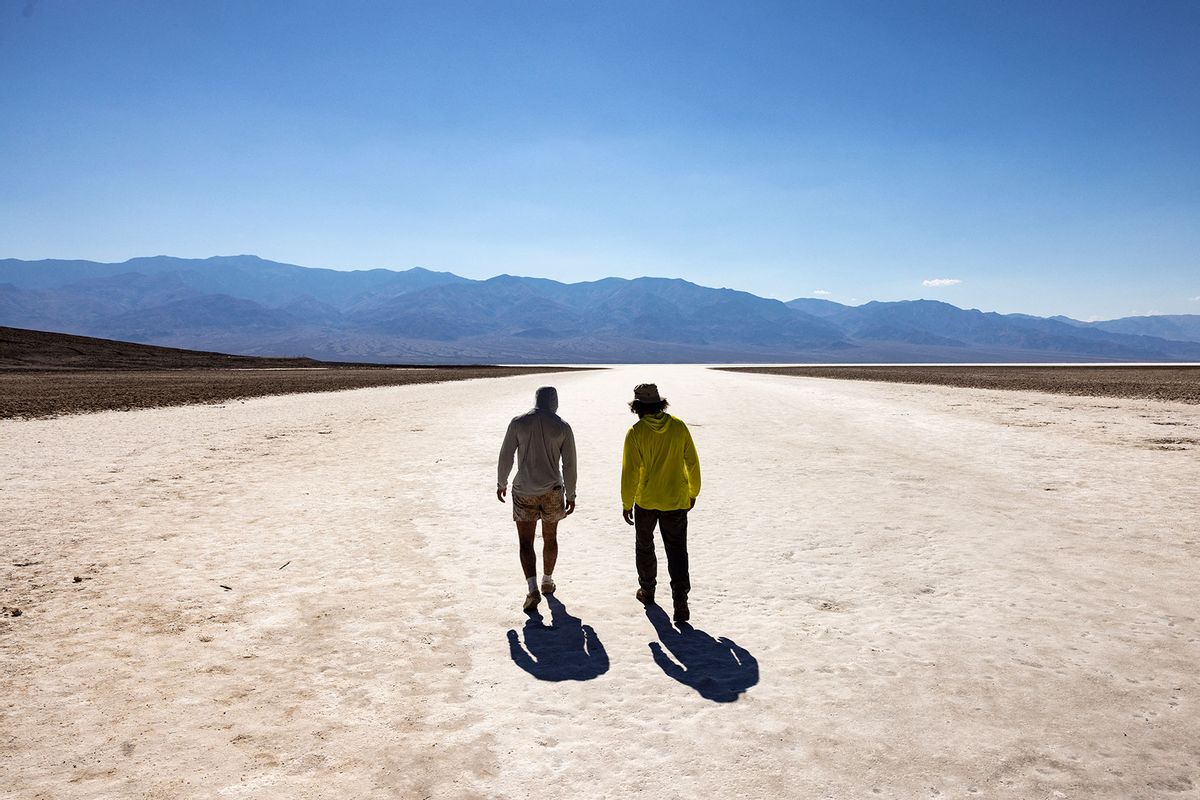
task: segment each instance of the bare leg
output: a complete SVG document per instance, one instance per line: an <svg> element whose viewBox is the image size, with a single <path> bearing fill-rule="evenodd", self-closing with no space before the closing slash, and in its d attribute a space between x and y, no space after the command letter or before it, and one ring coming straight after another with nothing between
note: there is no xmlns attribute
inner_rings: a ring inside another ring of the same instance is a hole
<svg viewBox="0 0 1200 800"><path fill-rule="evenodd" d="M557 522L547 522L543 520L542 525L543 547L544 574L552 574L556 564L558 553L557 536Z"/></svg>
<svg viewBox="0 0 1200 800"><path fill-rule="evenodd" d="M519 552L521 565L526 579L536 577L536 555L534 547L536 528L537 522L515 522L519 539Z"/></svg>

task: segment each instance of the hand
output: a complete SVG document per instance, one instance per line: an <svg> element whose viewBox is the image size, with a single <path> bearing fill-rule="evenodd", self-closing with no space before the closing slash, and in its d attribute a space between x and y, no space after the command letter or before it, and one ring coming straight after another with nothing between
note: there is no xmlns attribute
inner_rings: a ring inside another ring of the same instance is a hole
<svg viewBox="0 0 1200 800"><path fill-rule="evenodd" d="M697 498L695 497L691 497L690 500L689 510L693 509L696 503Z"/></svg>
<svg viewBox="0 0 1200 800"><path fill-rule="evenodd" d="M633 513L633 509L623 509L622 513L625 521L628 525L634 525Z"/></svg>
<svg viewBox="0 0 1200 800"><path fill-rule="evenodd" d="M507 490L506 488L498 488L496 494L497 498L500 502L504 503Z"/></svg>
<svg viewBox="0 0 1200 800"><path fill-rule="evenodd" d="M576 503L577 502L573 499L566 501L564 517L569 516L574 512Z"/></svg>

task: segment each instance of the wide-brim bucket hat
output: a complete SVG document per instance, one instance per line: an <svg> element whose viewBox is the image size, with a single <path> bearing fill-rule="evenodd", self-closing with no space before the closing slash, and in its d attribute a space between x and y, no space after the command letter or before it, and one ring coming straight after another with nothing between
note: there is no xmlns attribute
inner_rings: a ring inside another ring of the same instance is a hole
<svg viewBox="0 0 1200 800"><path fill-rule="evenodd" d="M634 400L643 403L657 403L661 401L657 385L652 383L645 383L637 385L634 389Z"/></svg>

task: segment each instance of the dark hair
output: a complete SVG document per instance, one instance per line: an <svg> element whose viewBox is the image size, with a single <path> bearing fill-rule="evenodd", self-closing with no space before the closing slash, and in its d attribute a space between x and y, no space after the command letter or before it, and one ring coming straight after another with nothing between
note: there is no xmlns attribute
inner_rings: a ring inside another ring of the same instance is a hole
<svg viewBox="0 0 1200 800"><path fill-rule="evenodd" d="M632 413L638 414L639 418L649 415L653 415L661 412L669 406L668 400L664 398L657 402L647 402L635 400L629 402L629 407Z"/></svg>

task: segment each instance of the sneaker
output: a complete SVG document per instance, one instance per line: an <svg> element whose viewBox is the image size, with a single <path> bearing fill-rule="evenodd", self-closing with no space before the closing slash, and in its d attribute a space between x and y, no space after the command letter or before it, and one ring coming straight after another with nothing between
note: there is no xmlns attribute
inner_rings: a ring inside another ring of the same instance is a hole
<svg viewBox="0 0 1200 800"><path fill-rule="evenodd" d="M679 601L674 604L673 620L677 623L687 622L690 618L690 612L686 600L682 601Z"/></svg>
<svg viewBox="0 0 1200 800"><path fill-rule="evenodd" d="M635 596L637 600L645 605L650 605L654 604L654 592L639 588L636 593Z"/></svg>
<svg viewBox="0 0 1200 800"><path fill-rule="evenodd" d="M540 593L536 591L533 591L528 593L523 605L523 611L530 614L539 604L541 597Z"/></svg>
<svg viewBox="0 0 1200 800"><path fill-rule="evenodd" d="M541 584L541 594L553 594L556 590L556 585L552 578L544 578Z"/></svg>

